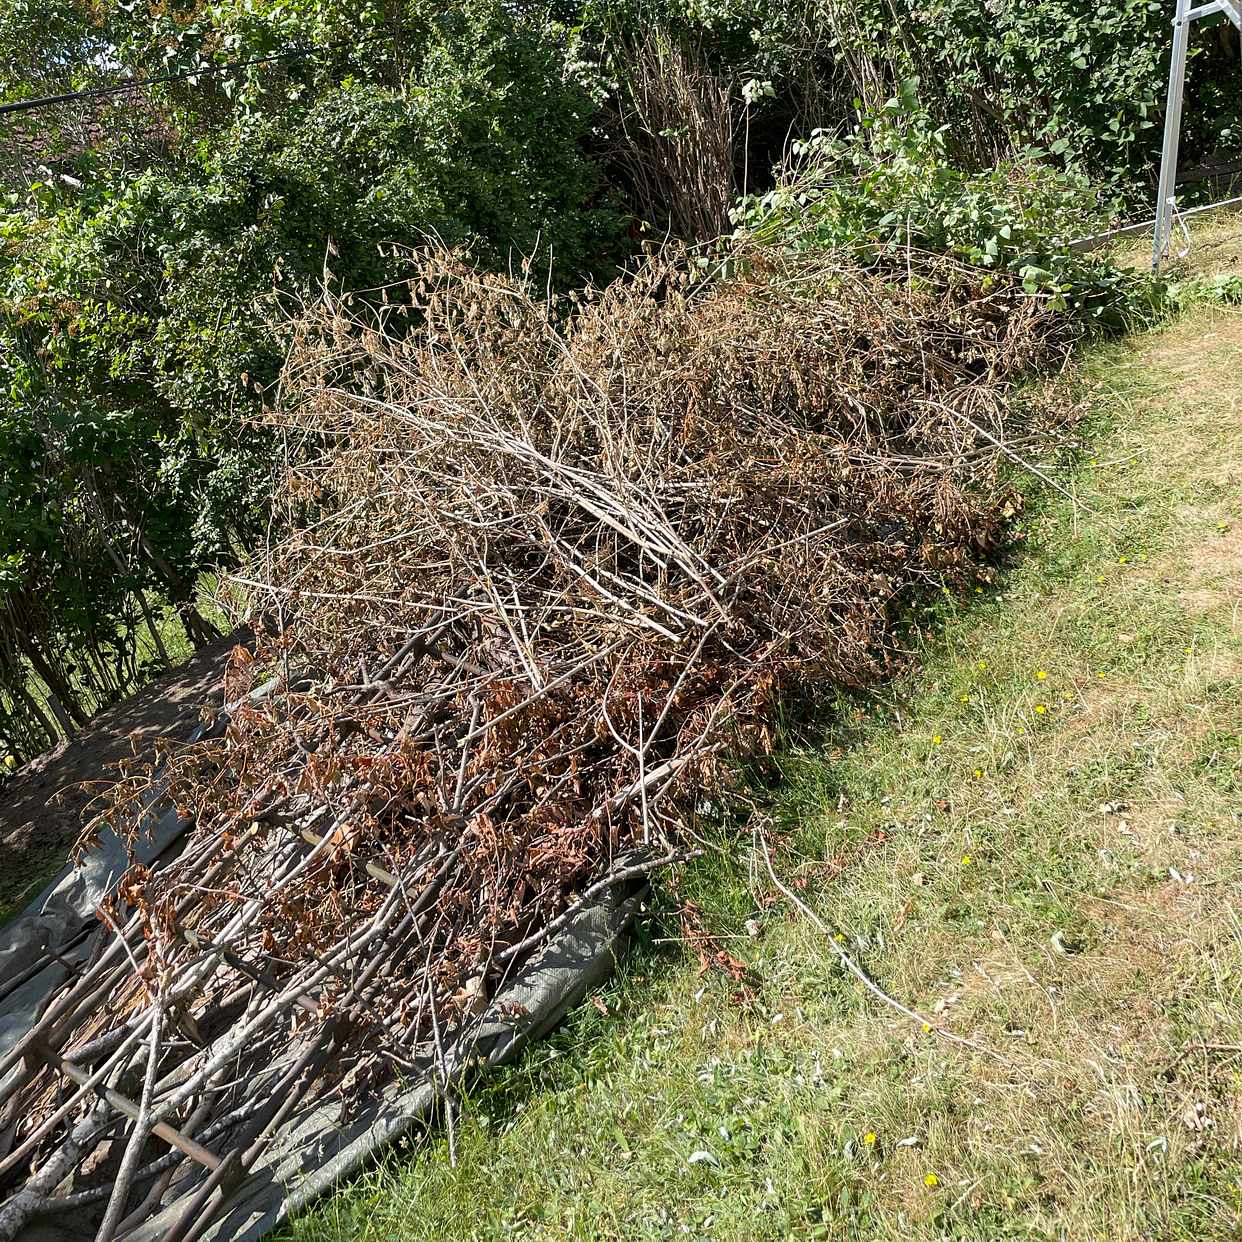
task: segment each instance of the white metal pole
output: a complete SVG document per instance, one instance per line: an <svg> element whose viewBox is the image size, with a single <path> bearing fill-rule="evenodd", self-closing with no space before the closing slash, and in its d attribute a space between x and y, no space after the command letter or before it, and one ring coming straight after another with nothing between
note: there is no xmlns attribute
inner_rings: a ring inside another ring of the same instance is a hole
<svg viewBox="0 0 1242 1242"><path fill-rule="evenodd" d="M1189 0L1177 0L1177 11L1173 26L1173 37L1160 174L1153 242L1152 272L1157 272L1169 249L1173 220L1175 183L1179 148L1185 72L1190 25Z"/></svg>

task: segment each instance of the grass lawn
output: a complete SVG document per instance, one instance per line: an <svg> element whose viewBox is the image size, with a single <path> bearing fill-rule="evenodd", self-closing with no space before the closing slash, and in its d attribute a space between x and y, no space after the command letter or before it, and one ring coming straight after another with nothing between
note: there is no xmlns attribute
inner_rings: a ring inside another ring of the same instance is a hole
<svg viewBox="0 0 1242 1242"><path fill-rule="evenodd" d="M288 1239L634 1238L1227 1239L1242 1233L1242 631L1242 313L1201 307L1164 330L1103 347L1084 362L1093 413L1083 425L1089 448L1067 480L1079 501L1046 500L1024 520L1027 549L994 596L942 612L917 675L841 712L829 736L786 753L766 810L784 842L776 868L885 991L928 1016L930 1030L871 997L841 969L830 941L772 886L747 834L728 859L696 866L679 881L760 981L752 989L700 972L691 952L649 929L614 981L553 1038L474 1094L458 1127L456 1168L440 1132L404 1146L285 1231Z"/></svg>

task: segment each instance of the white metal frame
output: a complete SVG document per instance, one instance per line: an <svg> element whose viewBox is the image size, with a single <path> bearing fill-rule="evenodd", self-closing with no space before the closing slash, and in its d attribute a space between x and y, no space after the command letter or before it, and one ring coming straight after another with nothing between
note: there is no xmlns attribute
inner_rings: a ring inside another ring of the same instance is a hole
<svg viewBox="0 0 1242 1242"><path fill-rule="evenodd" d="M1194 20L1224 13L1242 33L1242 0L1215 0L1195 5L1189 0L1177 0L1177 10L1173 25L1173 39L1153 243L1152 270L1158 272L1162 262L1169 254L1174 224L1177 219L1175 188L1183 103L1186 62L1191 24Z"/></svg>

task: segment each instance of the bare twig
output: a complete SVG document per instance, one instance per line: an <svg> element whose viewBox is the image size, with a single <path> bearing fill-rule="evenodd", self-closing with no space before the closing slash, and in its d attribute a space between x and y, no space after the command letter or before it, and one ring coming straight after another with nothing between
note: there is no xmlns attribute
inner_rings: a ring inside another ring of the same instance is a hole
<svg viewBox="0 0 1242 1242"><path fill-rule="evenodd" d="M904 1017L920 1025L923 1030L955 1044L966 1047L1008 1066L1008 1060L993 1050L948 1030L913 1008L906 1006L877 985L833 935L830 928L818 914L777 876L763 830L756 828L755 837L762 851L770 880L782 895L821 932L844 968L861 983L869 993Z"/></svg>

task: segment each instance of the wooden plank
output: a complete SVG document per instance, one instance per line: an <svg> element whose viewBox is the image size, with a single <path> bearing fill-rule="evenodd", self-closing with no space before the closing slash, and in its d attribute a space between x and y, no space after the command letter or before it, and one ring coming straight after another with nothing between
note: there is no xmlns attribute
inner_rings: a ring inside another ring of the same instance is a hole
<svg viewBox="0 0 1242 1242"><path fill-rule="evenodd" d="M214 1173L223 1162L213 1153L165 1122L159 1122L152 1127L152 1133ZM38 1052L51 1066L79 1085L84 1086L89 1083L90 1075L82 1068L57 1056L48 1049L40 1047ZM138 1104L110 1088L96 1085L92 1089L114 1109L133 1120L137 1120L140 1110Z"/></svg>

